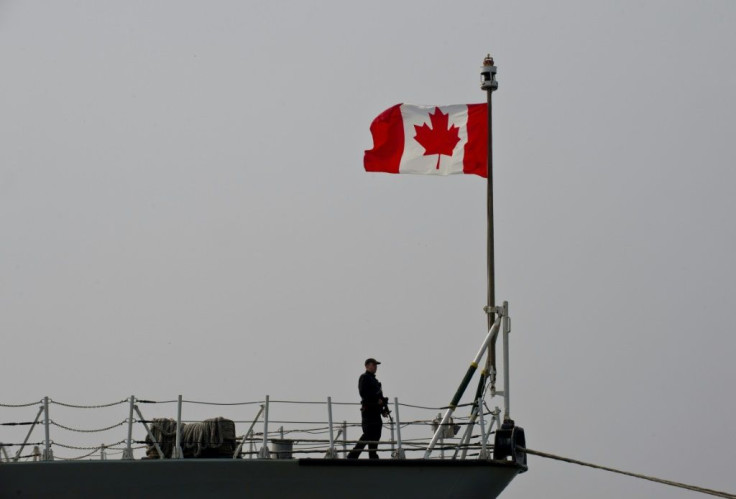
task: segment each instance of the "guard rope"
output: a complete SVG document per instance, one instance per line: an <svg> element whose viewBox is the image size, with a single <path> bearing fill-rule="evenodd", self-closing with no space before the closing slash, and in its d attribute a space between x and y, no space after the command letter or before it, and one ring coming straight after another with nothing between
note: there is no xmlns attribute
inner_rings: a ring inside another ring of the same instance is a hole
<svg viewBox="0 0 736 499"><path fill-rule="evenodd" d="M232 403L216 402L199 401L189 400L182 400L183 403L187 403L203 405L224 406L232 406L253 405L266 403L263 401L259 401L237 402Z"/></svg>
<svg viewBox="0 0 736 499"><path fill-rule="evenodd" d="M79 405L61 402L49 399L49 403L71 408L84 409L93 409L110 407L130 402L126 399L118 401L105 404L93 405Z"/></svg>
<svg viewBox="0 0 736 499"><path fill-rule="evenodd" d="M528 454L579 465L607 471L650 481L705 494L721 497L728 499L736 499L736 494L729 493L668 480L658 478L646 475L624 471L568 458L563 457L548 453L527 449L520 449Z"/></svg>
<svg viewBox="0 0 736 499"><path fill-rule="evenodd" d="M68 461L81 460L91 456L97 453L100 449L99 445L97 448L86 454L80 456L72 457L66 457L55 455L53 460Z"/></svg>
<svg viewBox="0 0 736 499"><path fill-rule="evenodd" d="M98 450L102 448L102 445L98 445L93 447L91 446L76 446L67 444L63 444L53 441L52 445L68 449L79 450ZM104 445L105 448L111 447L122 444L127 440L122 440L108 445Z"/></svg>
<svg viewBox="0 0 736 499"><path fill-rule="evenodd" d="M53 425L68 431L83 433L94 433L107 431L123 425L127 423L127 419L122 421L104 428L94 429L80 429L68 427L58 423L50 419L49 424Z"/></svg>
<svg viewBox="0 0 736 499"><path fill-rule="evenodd" d="M22 404L4 404L0 403L0 407L11 408L20 408L34 406L38 404L42 403L42 401L35 401L30 403Z"/></svg>

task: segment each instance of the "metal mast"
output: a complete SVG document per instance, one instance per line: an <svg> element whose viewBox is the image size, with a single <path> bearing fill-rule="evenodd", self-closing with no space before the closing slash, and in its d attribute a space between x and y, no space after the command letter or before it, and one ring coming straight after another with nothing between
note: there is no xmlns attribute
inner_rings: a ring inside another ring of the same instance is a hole
<svg viewBox="0 0 736 499"><path fill-rule="evenodd" d="M492 128L492 93L499 87L496 78L496 67L490 54L485 57L481 71L481 89L487 92L487 131L488 135L487 166L487 254L488 286L487 303L484 309L487 315L488 331L492 328L495 321L495 272L494 249L493 200L493 151ZM488 353L486 369L491 378L491 389L495 390L496 369L495 336L488 346Z"/></svg>

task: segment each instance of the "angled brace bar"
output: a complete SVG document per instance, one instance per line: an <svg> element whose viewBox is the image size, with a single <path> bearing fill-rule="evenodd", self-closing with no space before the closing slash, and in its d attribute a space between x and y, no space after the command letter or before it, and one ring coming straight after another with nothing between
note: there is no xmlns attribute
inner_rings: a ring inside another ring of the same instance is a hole
<svg viewBox="0 0 736 499"><path fill-rule="evenodd" d="M475 371L486 350L492 339L496 337L501 323L501 316L497 316L496 320L490 329L473 361L471 363L444 416L425 452L424 459L429 458L440 436L443 429L448 423L450 418L457 406Z"/></svg>
<svg viewBox="0 0 736 499"><path fill-rule="evenodd" d="M158 443L153 435L142 414L137 405L134 405L134 409L143 425L146 430L147 434L153 443L156 450L158 454L160 459L165 459L165 456Z"/></svg>

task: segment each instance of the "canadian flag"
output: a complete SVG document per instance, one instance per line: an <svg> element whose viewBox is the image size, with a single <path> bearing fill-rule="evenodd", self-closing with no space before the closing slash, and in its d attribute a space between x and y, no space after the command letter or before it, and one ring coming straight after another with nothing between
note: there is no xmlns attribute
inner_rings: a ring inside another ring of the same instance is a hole
<svg viewBox="0 0 736 499"><path fill-rule="evenodd" d="M373 120L370 128L374 144L373 149L365 151L364 160L365 170L371 172L404 173L441 175L458 174L474 174L487 177L487 104L471 104L436 106L398 104L386 110Z"/></svg>

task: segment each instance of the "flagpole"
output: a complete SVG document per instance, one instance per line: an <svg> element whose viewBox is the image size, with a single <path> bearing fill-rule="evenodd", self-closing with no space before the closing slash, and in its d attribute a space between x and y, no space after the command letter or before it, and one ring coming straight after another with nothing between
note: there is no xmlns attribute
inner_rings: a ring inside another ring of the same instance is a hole
<svg viewBox="0 0 736 499"><path fill-rule="evenodd" d="M492 93L499 87L496 78L496 67L490 54L485 57L481 71L481 89L487 92L487 131L488 135L487 162L487 269L488 273L487 288L487 303L484 309L487 315L488 331L493 326L495 319L495 260L494 237L493 196L493 159L492 118ZM494 337L488 346L488 352L486 370L491 379L491 390L495 391L496 367L496 354L495 350L496 338Z"/></svg>

